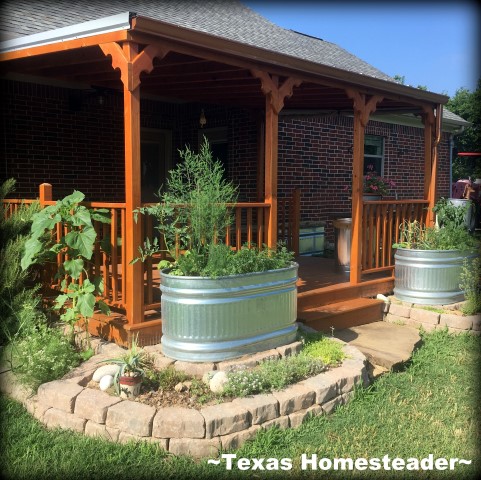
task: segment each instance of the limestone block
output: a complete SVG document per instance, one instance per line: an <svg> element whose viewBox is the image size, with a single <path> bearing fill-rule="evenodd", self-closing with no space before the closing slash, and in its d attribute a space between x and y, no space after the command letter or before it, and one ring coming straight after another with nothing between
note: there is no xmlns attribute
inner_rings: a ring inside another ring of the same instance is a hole
<svg viewBox="0 0 481 480"><path fill-rule="evenodd" d="M217 405L208 406L202 409L201 412L205 420L206 438L212 438L221 435L225 435L246 429L251 426L251 416L247 409L244 408L237 404L230 402Z"/></svg>
<svg viewBox="0 0 481 480"><path fill-rule="evenodd" d="M337 377L335 378L332 376L328 376L324 373L309 378L299 383L315 391L315 404L321 404L335 397L338 393L338 384Z"/></svg>
<svg viewBox="0 0 481 480"><path fill-rule="evenodd" d="M323 414L323 408L319 405L313 405L313 406L308 408L308 409L295 412L289 415L290 428L296 428L302 424L306 419L312 417L310 416L315 416Z"/></svg>
<svg viewBox="0 0 481 480"><path fill-rule="evenodd" d="M303 344L299 341L284 345L285 346L276 347L276 351L282 356L280 357L286 357L298 354L302 349Z"/></svg>
<svg viewBox="0 0 481 480"><path fill-rule="evenodd" d="M473 327L473 322L472 317L468 316L464 316L451 314L441 314L440 319L440 325L463 330L469 330Z"/></svg>
<svg viewBox="0 0 481 480"><path fill-rule="evenodd" d="M481 314L477 314L479 315L474 315L469 317L471 318L473 323L472 330L477 331L481 331Z"/></svg>
<svg viewBox="0 0 481 480"><path fill-rule="evenodd" d="M75 406L75 413L76 415L93 421L99 424L105 424L108 408L122 401L119 397L115 397L103 392L91 388L87 388L78 395Z"/></svg>
<svg viewBox="0 0 481 480"><path fill-rule="evenodd" d="M333 399L321 405L323 410L326 414L329 414L333 412L336 408L344 403L344 400L341 394Z"/></svg>
<svg viewBox="0 0 481 480"><path fill-rule="evenodd" d="M399 317L410 318L411 308L407 306L402 304L392 303L389 308L389 314L392 315Z"/></svg>
<svg viewBox="0 0 481 480"><path fill-rule="evenodd" d="M431 311L421 308L412 308L410 318L415 321L428 324L437 325L439 322L440 314L436 312Z"/></svg>
<svg viewBox="0 0 481 480"><path fill-rule="evenodd" d="M118 442L124 444L131 442L136 442L140 441L150 443L154 443L158 445L161 449L167 450L168 444L168 439L155 438L139 436L131 434L124 432L120 432L118 439Z"/></svg>
<svg viewBox="0 0 481 480"><path fill-rule="evenodd" d="M156 412L155 408L151 407L151 406L131 401L122 401L108 408L106 420L107 427L117 428L121 431L134 435L143 436L151 436L153 418Z"/></svg>
<svg viewBox="0 0 481 480"><path fill-rule="evenodd" d="M56 380L41 385L38 390L38 400L42 403L69 413L73 413L75 403L77 396L84 390L83 386L63 380Z"/></svg>
<svg viewBox="0 0 481 480"><path fill-rule="evenodd" d="M84 431L85 435L93 437L98 437L103 438L109 441L117 441L119 434L119 430L113 429L108 429L104 424L100 424L95 422L89 419L85 425L85 429Z"/></svg>
<svg viewBox="0 0 481 480"><path fill-rule="evenodd" d="M262 429L268 429L273 427L277 427L281 429L284 429L289 428L290 424L289 416L285 415L272 420L266 422L260 425Z"/></svg>
<svg viewBox="0 0 481 480"><path fill-rule="evenodd" d="M279 404L276 398L271 394L261 394L253 396L233 399L232 403L239 405L249 411L251 415L251 421L253 425L261 424L267 421L279 417Z"/></svg>
<svg viewBox="0 0 481 480"><path fill-rule="evenodd" d="M204 418L199 411L181 407L167 407L158 409L153 421L152 432L152 437L165 438L205 438L205 422Z"/></svg>
<svg viewBox="0 0 481 480"><path fill-rule="evenodd" d="M83 433L85 425L87 420L79 417L71 413L68 413L63 410L55 408L51 408L46 411L44 415L43 420L45 424L48 428L54 428L58 427L72 430Z"/></svg>
<svg viewBox="0 0 481 480"><path fill-rule="evenodd" d="M296 411L310 407L314 404L316 397L314 389L304 384L294 384L280 391L277 391L272 393L279 403L279 411L280 415L287 415Z"/></svg>
<svg viewBox="0 0 481 480"><path fill-rule="evenodd" d="M183 439L171 438L168 445L169 452L175 455L189 455L195 458L209 457L213 458L218 456L219 451L221 447L220 442L218 438L206 439Z"/></svg>
<svg viewBox="0 0 481 480"><path fill-rule="evenodd" d="M196 363L181 361L177 361L173 364L175 369L182 372L187 374L198 378L202 378L205 373L209 371L214 370L214 363L210 362L202 363Z"/></svg>
<svg viewBox="0 0 481 480"><path fill-rule="evenodd" d="M222 445L222 450L230 450L239 448L242 445L248 440L253 439L257 433L261 429L261 425L254 425L248 429L219 437Z"/></svg>

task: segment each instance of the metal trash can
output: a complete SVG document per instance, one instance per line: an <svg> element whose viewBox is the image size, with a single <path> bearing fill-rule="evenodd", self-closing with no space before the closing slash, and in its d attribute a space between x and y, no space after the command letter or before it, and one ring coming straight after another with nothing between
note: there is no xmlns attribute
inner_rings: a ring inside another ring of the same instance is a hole
<svg viewBox="0 0 481 480"><path fill-rule="evenodd" d="M351 232L352 218L341 218L333 221L335 237L334 248L335 246L335 259L338 270L345 272L350 272L351 237Z"/></svg>

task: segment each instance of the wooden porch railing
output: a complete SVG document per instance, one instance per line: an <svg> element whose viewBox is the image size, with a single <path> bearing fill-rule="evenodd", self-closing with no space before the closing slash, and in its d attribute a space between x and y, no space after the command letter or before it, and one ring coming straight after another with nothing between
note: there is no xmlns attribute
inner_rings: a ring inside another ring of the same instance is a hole
<svg viewBox="0 0 481 480"><path fill-rule="evenodd" d="M429 201L425 200L410 200L363 201L362 233L362 273L367 274L394 269L394 262L392 244L398 242L400 235L400 227L404 222L417 220L424 224L427 218Z"/></svg>
<svg viewBox="0 0 481 480"><path fill-rule="evenodd" d="M93 223L99 240L96 244L91 261L85 264L89 277L102 277L104 285L103 300L111 306L125 310L125 298L123 294L126 290L126 266L131 259L126 259L125 229L127 213L125 203L89 202L81 202L84 206L94 209L108 209L110 212L111 224L105 224L95 221ZM265 219L270 207L268 203L238 203L229 206L234 210L234 221L227 233L226 243L236 250L245 245L261 245L266 243ZM285 238L289 248L298 250L299 193L292 199L286 199L279 202L282 206L280 210L280 224L281 238ZM144 311L160 308L160 299L159 276L157 272L157 262L165 257L165 253L147 260L144 264ZM152 238L154 233L153 217L139 215L139 221L142 225L142 238ZM19 209L21 204L32 204L35 200L7 199L3 201L7 206L5 214L9 216ZM45 269L44 285L60 290L60 279L53 281L52 270ZM57 241L68 232L62 231L62 224L57 224L55 235ZM42 206L54 205L54 201L42 194ZM57 267L66 260L64 253L58 253L56 260Z"/></svg>

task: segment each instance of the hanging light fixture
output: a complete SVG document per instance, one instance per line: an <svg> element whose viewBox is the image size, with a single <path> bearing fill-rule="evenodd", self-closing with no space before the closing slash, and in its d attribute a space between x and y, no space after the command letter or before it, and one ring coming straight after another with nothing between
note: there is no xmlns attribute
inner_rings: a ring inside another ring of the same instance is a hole
<svg viewBox="0 0 481 480"><path fill-rule="evenodd" d="M206 125L207 121L205 116L204 109L202 109L201 112L199 122L202 129L205 125Z"/></svg>

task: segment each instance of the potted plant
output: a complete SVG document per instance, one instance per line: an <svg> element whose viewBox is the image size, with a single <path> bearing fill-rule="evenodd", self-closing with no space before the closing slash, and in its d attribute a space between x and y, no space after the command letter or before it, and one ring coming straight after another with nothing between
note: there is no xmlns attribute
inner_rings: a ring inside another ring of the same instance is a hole
<svg viewBox="0 0 481 480"><path fill-rule="evenodd" d="M117 365L119 368L114 377L114 384L117 395L119 395L123 398L134 398L140 393L140 389L144 375L144 370L148 363L148 354L143 350L139 348L136 339L133 339L129 350L125 354L118 358L104 360L100 363L107 363Z"/></svg>
<svg viewBox="0 0 481 480"><path fill-rule="evenodd" d="M136 213L149 214L156 218L156 228L162 238L146 241L140 252L140 259L161 250L159 246L163 244L172 262L160 261L161 277L162 348L164 354L174 359L197 362L218 361L272 348L295 341L297 331L297 264L292 261L293 255L283 247L275 249L244 247L236 253L225 242L226 231L232 220L231 206L237 201L237 188L226 180L221 162L213 160L206 139L197 154L188 148L180 152L181 162L170 172L165 192L161 194L159 204L139 209Z"/></svg>
<svg viewBox="0 0 481 480"><path fill-rule="evenodd" d="M389 189L396 186L393 181L380 176L376 172L373 165L369 164L366 168L370 171L364 176L364 181L363 196L364 200L376 200L381 197L385 196L389 193Z"/></svg>
<svg viewBox="0 0 481 480"><path fill-rule="evenodd" d="M470 261L479 255L480 245L478 240L466 230L464 219L465 209L453 205L442 197L437 203L433 210L437 214L438 224L432 227L428 227L418 222L407 222L401 225L400 242L392 246L397 249L395 255L395 283L394 294L398 299L418 304L433 305L451 304L464 300L464 293L460 287L459 281L465 260Z"/></svg>

